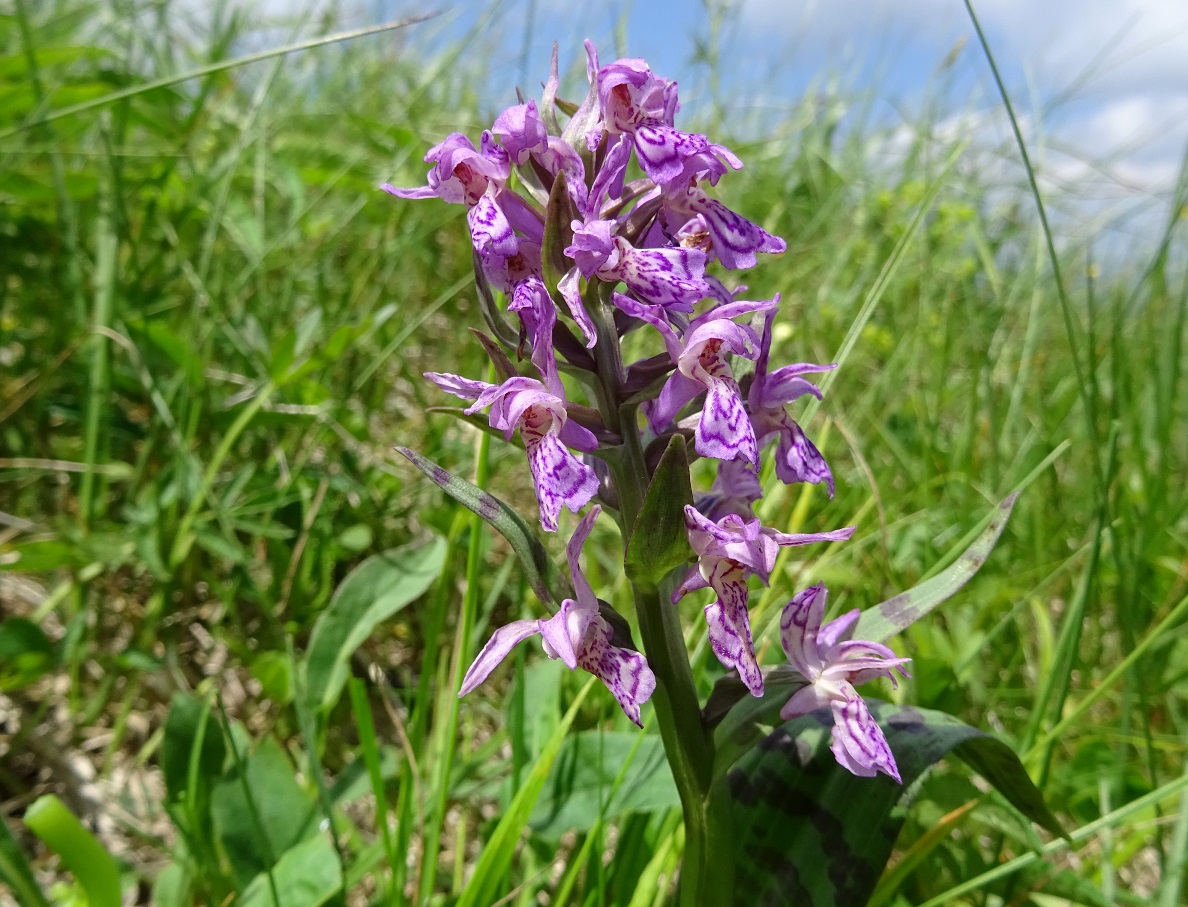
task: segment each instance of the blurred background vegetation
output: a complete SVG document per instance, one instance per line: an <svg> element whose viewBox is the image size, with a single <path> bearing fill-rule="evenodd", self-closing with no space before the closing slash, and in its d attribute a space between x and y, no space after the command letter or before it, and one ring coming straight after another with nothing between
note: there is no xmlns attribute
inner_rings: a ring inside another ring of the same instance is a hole
<svg viewBox="0 0 1188 907"><path fill-rule="evenodd" d="M680 854L679 814L648 756L601 689L580 705L565 779L553 772L519 853L478 861L503 807L528 778L583 681L530 652L459 706L453 696L455 664L484 641L489 625L533 613L534 602L502 544L390 452L399 442L472 479L477 456L491 491L533 513L522 453L497 445L478 456L476 432L426 408L446 402L418 377L429 368L482 376L486 361L463 327L480 323L462 212L437 202L396 202L377 183L422 184L424 151L454 129L476 136L493 115L475 34L427 55L415 26L232 68L250 18L221 5L202 17L167 2L18 0L0 5L0 790L7 830L0 842L0 901L109 904L112 873L128 904L455 903L476 871L517 904L663 904ZM784 294L776 360L828 362L853 343L810 429L834 467L839 491L772 489L763 516L783 529L859 524L855 542L786 559L758 609L762 661L778 661L771 619L794 590L823 578L836 608L869 607L950 563L999 499L1027 483L1010 525L985 569L958 597L895 644L913 659L914 678L895 695L998 733L1018 751L1077 840L959 895L950 889L1036 847L1036 832L959 766L941 768L916 789L894 863L872 904L1183 903L1188 757L1188 511L1185 365L1184 179L1168 222L1103 270L1088 247L1061 246L1070 308L1063 310L1024 181L1005 193L978 161L1014 159L1013 147L967 149L923 114L890 165L871 161L894 137L872 125L839 129L840 112L862 100L823 93L807 97L776 122L700 122L748 165L718 187L722 199L788 241L788 252L746 275L752 299ZM603 599L626 602L613 529L600 530L590 573ZM338 587L338 605L367 639L336 639L325 614ZM53 793L81 825L50 815L21 820L40 796ZM696 669L706 690L720 672L701 644ZM475 628L457 621L464 594L478 606ZM687 605L691 644L698 642L697 606Z"/></svg>

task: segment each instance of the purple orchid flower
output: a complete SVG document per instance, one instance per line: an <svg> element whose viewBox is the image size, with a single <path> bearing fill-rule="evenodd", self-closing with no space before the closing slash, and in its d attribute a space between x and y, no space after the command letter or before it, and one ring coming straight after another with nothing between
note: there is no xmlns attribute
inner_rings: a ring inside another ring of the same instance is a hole
<svg viewBox="0 0 1188 907"><path fill-rule="evenodd" d="M691 591L712 587L718 598L704 609L712 648L721 663L728 669L737 669L744 684L756 698L763 695L764 683L755 655L749 619L747 576L756 574L766 585L780 547L805 545L821 541L843 541L852 535L854 527L820 533L782 533L761 525L759 519L747 520L731 513L714 523L691 506L685 506L685 519L690 545L698 556L698 562L673 594L674 603Z"/></svg>
<svg viewBox="0 0 1188 907"><path fill-rule="evenodd" d="M692 313L696 303L710 294L710 289L704 278L706 255L701 250L678 248L637 249L623 238L614 234L615 222L607 220L595 220L585 224L579 221L573 221L574 238L571 245L564 250L565 255L574 260L576 265L561 281L562 295L580 295L577 284L578 272L588 279L594 277L607 282L624 282L630 292L643 302L680 312Z"/></svg>
<svg viewBox="0 0 1188 907"><path fill-rule="evenodd" d="M563 506L576 513L592 499L598 490L598 479L593 469L575 457L569 448L588 452L598 449L598 441L591 432L567 418L564 399L548 390L539 380L525 377L513 377L499 385L466 379L456 375L428 372L424 375L444 391L474 403L464 411L469 415L490 405L490 426L504 432L509 441L517 428L526 449L539 507L542 527L548 531L556 531L558 517Z"/></svg>
<svg viewBox="0 0 1188 907"><path fill-rule="evenodd" d="M520 196L505 185L510 175L510 156L486 130L480 140L481 149L477 149L465 135L453 133L426 154L425 161L432 164L425 187L399 189L385 182L380 188L393 195L406 199L440 198L449 203L465 204L473 245L485 261L492 256L510 257L516 253L516 230L530 236L541 234L541 218Z"/></svg>
<svg viewBox="0 0 1188 907"><path fill-rule="evenodd" d="M580 552L601 509L596 504L582 520L568 543L566 553L576 598L564 600L557 614L546 620L521 620L498 628L467 671L458 695L463 696L479 685L519 642L532 635L541 634L545 652L550 658L559 659L572 670L579 667L595 675L607 686L631 721L640 726L640 706L649 699L655 688L655 678L643 654L611 645L611 628L599 612L599 604L579 564Z"/></svg>
<svg viewBox="0 0 1188 907"><path fill-rule="evenodd" d="M665 205L660 216L670 225L681 224L676 239L683 244L681 233L705 234L709 248L725 268L734 270L752 268L757 264L756 253L783 253L787 248L785 240L768 233L757 225L729 209L721 201L711 198L694 182L683 184L678 180L665 187Z"/></svg>
<svg viewBox="0 0 1188 907"><path fill-rule="evenodd" d="M725 460L741 459L752 471L758 468L758 447L754 430L746 412L741 393L727 357L730 353L755 359L759 339L751 328L735 324L730 319L739 315L773 308L779 299L760 301L735 301L717 306L690 322L683 339L678 340L674 330L646 308L615 297L617 302L631 314L648 321L660 330L669 353L677 367L647 413L654 431L662 431L687 404L703 391L707 395L695 432L695 449L702 456Z"/></svg>
<svg viewBox="0 0 1188 907"><path fill-rule="evenodd" d="M781 643L790 663L810 682L792 696L780 712L781 718L789 720L825 706L831 707L834 718L831 749L840 765L857 776L872 777L880 770L902 784L895 760L884 734L855 687L879 677L886 677L896 684L893 669L905 677L909 676L903 665L911 660L897 657L891 649L879 643L850 639L860 614L857 608L822 626L828 592L823 584L817 584L797 594L785 607L781 616Z"/></svg>
<svg viewBox="0 0 1188 907"><path fill-rule="evenodd" d="M831 499L835 489L832 473L820 452L786 411L785 405L809 393L820 399L822 395L818 387L800 376L804 374L834 370L837 364L821 365L802 363L787 365L769 373L768 366L775 309L766 313L753 380L747 397L752 427L760 445L774 434L778 439L775 469L778 478L787 485L799 482L826 483Z"/></svg>
<svg viewBox="0 0 1188 907"><path fill-rule="evenodd" d="M719 461L716 476L709 491L698 496L695 503L698 511L714 522L729 514L734 514L745 520L754 520L753 503L764 495L759 478L739 460L728 461Z"/></svg>
<svg viewBox="0 0 1188 907"><path fill-rule="evenodd" d="M548 136L545 125L540 117L535 101L530 100L525 104L517 105L507 108L494 122L491 131L509 155L511 163L520 166L526 162L532 152L544 152L547 147Z"/></svg>
<svg viewBox="0 0 1188 907"><path fill-rule="evenodd" d="M742 163L725 147L710 142L704 135L682 132L672 125L678 108L677 83L654 76L645 62L638 59L621 59L600 69L597 78L599 98L605 127L612 134L630 137L642 170L658 185L669 183L680 176L688 159L698 155L708 155L725 161L738 170Z"/></svg>

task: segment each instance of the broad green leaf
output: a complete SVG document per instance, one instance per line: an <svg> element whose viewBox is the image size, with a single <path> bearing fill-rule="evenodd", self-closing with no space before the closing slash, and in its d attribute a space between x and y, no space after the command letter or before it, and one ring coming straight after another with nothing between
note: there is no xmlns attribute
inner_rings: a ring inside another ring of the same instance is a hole
<svg viewBox="0 0 1188 907"><path fill-rule="evenodd" d="M1057 834L1064 834L1015 755L1004 743L943 713L867 700L886 735L904 782L903 787L880 773L876 778L859 778L838 766L829 748L832 717L825 708L781 725L739 760L722 781L733 803L736 883L751 902L792 903L814 907L847 907L866 903L883 871L905 817L899 805L906 790L931 766L952 752L975 767L1022 813Z"/></svg>
<svg viewBox="0 0 1188 907"><path fill-rule="evenodd" d="M49 907L49 903L39 887L27 858L14 837L6 820L0 820L0 882L12 892L23 907Z"/></svg>
<svg viewBox="0 0 1188 907"><path fill-rule="evenodd" d="M237 903L238 907L320 907L336 895L342 887L342 873L338 855L325 835L317 835L286 851L279 859L271 874L261 874L252 880ZM273 899L272 888L275 884L277 898Z"/></svg>
<svg viewBox="0 0 1188 907"><path fill-rule="evenodd" d="M54 646L41 628L34 622L24 617L13 617L0 623L0 691L10 690L25 686L53 669L56 659Z"/></svg>
<svg viewBox="0 0 1188 907"><path fill-rule="evenodd" d="M189 695L177 693L173 698L165 725L161 748L161 763L168 799L175 802L184 799L191 790L191 768L195 773L195 781L206 787L221 775L226 753L225 742L216 722L211 720L209 704Z"/></svg>
<svg viewBox="0 0 1188 907"><path fill-rule="evenodd" d="M151 903L157 907L192 907L194 900L192 889L192 881L184 865L173 863L159 872L153 881Z"/></svg>
<svg viewBox="0 0 1188 907"><path fill-rule="evenodd" d="M78 884L86 894L89 907L121 907L121 897L119 870L116 862L94 835L90 833L55 795L47 794L35 801L28 809L24 818L25 824L57 855L68 870L73 873Z"/></svg>
<svg viewBox="0 0 1188 907"><path fill-rule="evenodd" d="M527 523L509 506L471 483L450 473L427 458L407 448L397 447L397 451L406 457L423 473L455 500L478 515L506 538L523 567L527 581L542 603L557 606L560 599L556 592L563 588L552 560Z"/></svg>
<svg viewBox="0 0 1188 907"><path fill-rule="evenodd" d="M1005 527L1018 496L1015 491L1000 503L985 530L953 564L939 574L915 587L863 612L855 629L853 638L882 642L901 631L931 611L954 594L974 576L985 562Z"/></svg>
<svg viewBox="0 0 1188 907"><path fill-rule="evenodd" d="M501 818L474 865L471 876L455 907L486 907L498 899L497 891L504 882L513 859L517 844L532 812L567 733L581 705L596 681L592 676L576 697L559 724L516 795Z"/></svg>
<svg viewBox="0 0 1188 907"><path fill-rule="evenodd" d="M380 622L387 619L423 594L438 577L443 567L446 550L445 540L435 536L430 542L393 549L367 559L350 573L337 588L326 610L318 617L311 635L305 662L309 704L316 710L328 711L337 701L347 677L349 658Z"/></svg>
<svg viewBox="0 0 1188 907"><path fill-rule="evenodd" d="M313 801L299 785L287 756L273 738L267 736L213 788L211 799L211 810L215 831L239 886L245 886L258 874L273 866L281 855L315 830L315 823L310 821Z"/></svg>
<svg viewBox="0 0 1188 907"><path fill-rule="evenodd" d="M692 555L685 526L684 507L693 503L687 455L683 436L676 434L671 439L653 475L642 507L633 527L626 555L626 573L635 581L657 584L673 569L689 561Z"/></svg>
<svg viewBox="0 0 1188 907"><path fill-rule="evenodd" d="M645 735L641 742L638 732L607 732L587 731L567 736L529 821L534 832L541 837L555 839L568 830L588 831L600 817L607 820L628 812L646 812L677 807L680 801L659 735ZM610 802L605 802L627 758L631 759L618 791Z"/></svg>

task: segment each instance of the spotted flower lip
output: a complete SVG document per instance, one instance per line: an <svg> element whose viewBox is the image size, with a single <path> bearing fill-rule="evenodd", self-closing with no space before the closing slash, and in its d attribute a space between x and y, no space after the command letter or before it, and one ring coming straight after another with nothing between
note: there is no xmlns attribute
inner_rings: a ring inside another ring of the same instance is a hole
<svg viewBox="0 0 1188 907"><path fill-rule="evenodd" d="M786 484L805 482L814 484L825 483L832 498L834 491L834 480L828 465L816 447L786 410L786 405L808 394L821 398L821 390L801 376L809 373L830 371L837 368L837 364L819 365L804 363L790 364L769 372L769 364L774 309L765 314L753 379L749 390L747 404L753 429L760 447L772 435L778 438L775 465L776 476Z"/></svg>
<svg viewBox="0 0 1188 907"><path fill-rule="evenodd" d="M599 487L597 475L589 465L580 461L570 450L592 451L598 449L598 441L591 432L567 418L564 399L552 393L538 380L520 376L512 377L498 386L450 374L429 372L424 375L442 390L474 403L464 411L470 415L490 405L489 421L492 427L502 431L509 440L518 428L526 450L539 507L542 527L548 531L556 531L562 506L576 513L594 497Z"/></svg>
<svg viewBox="0 0 1188 907"><path fill-rule="evenodd" d="M498 628L467 671L458 695L465 695L481 684L519 642L533 635L540 635L545 653L551 658L560 660L571 669L581 668L598 677L613 694L627 716L637 725L641 724L640 708L651 696L655 688L655 677L644 656L637 652L612 645L610 627L599 612L599 604L580 566L579 554L601 510L595 505L582 519L567 546L566 553L576 598L564 600L557 614L546 620L521 620Z"/></svg>
<svg viewBox="0 0 1188 907"><path fill-rule="evenodd" d="M763 679L755 655L748 610L749 592L746 578L754 573L766 583L774 566L779 547L803 545L821 541L842 541L853 535L854 527L822 533L790 534L763 527L758 519L748 520L731 513L714 523L691 506L685 506L685 521L690 545L698 556L698 562L673 594L674 603L690 591L711 587L718 598L704 609L712 649L726 669L736 669L743 682L754 696L763 696Z"/></svg>
<svg viewBox="0 0 1188 907"><path fill-rule="evenodd" d="M788 720L828 706L834 716L831 749L840 765L857 776L872 777L880 770L902 784L893 754L882 731L855 687L879 677L886 677L895 684L894 671L909 677L904 665L911 659L897 657L893 651L880 643L851 639L860 614L857 608L822 626L828 592L822 583L799 592L785 607L781 615L781 644L792 666L808 680L808 685L798 690L781 709L781 718Z"/></svg>
<svg viewBox="0 0 1188 907"><path fill-rule="evenodd" d="M677 369L669 378L649 411L649 419L654 430L663 430L689 402L704 391L706 398L695 432L695 448L699 455L728 461L740 459L754 472L758 463L758 447L753 427L727 357L730 353L747 358L755 358L759 340L751 328L736 324L730 319L738 315L767 310L777 304L772 300L736 301L716 306L692 321L683 338L678 339L675 330L653 311L625 301L628 312L649 321L659 329Z"/></svg>

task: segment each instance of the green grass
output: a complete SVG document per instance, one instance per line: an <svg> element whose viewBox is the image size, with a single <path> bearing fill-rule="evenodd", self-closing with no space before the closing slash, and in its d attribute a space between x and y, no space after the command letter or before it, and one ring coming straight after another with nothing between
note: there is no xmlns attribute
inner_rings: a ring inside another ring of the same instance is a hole
<svg viewBox="0 0 1188 907"><path fill-rule="evenodd" d="M589 815L586 829L556 838L521 830L542 759L555 757L558 728L627 730L605 694L529 651L462 702L454 697L461 671L497 623L539 612L506 547L390 450L405 444L532 512L522 454L425 408L446 402L419 377L429 367L482 376L484 355L462 327L481 323L461 216L438 202L399 202L376 191L377 183L420 184L424 151L453 129L475 134L492 115L475 97L485 78L474 37L433 61L416 56L415 28L229 67L244 22L225 16L211 33L192 34L170 19L168 4L144 5L139 26L126 3L17 3L0 19L0 565L3 569L0 686L17 718L0 761L0 795L15 843L3 842L2 876L29 892L21 854L61 883L47 897L65 904L73 879L17 818L43 793L56 793L119 859L125 890L155 886L159 903L269 902L303 870L323 903L450 904L496 891L510 903L661 904L684 840L671 811ZM811 578L826 580L836 609L871 605L930 576L956 556L991 508L1039 466L990 562L956 598L894 643L914 664L902 698L997 732L1021 754L1073 838L1046 844L955 764L932 774L918 791L881 904L1041 902L1042 893L1094 903L1084 884L1119 902L1183 903L1188 670L1188 522L1183 215L1188 185L1182 178L1166 229L1100 278L1087 251L1058 232L1051 248L1024 193L998 206L960 145L932 138L927 112L901 167L888 174L871 165L874 127L843 135L808 102L733 147L748 167L719 186L722 198L788 240L789 252L746 275L752 298L784 293L777 358L843 362L810 424L838 476L834 500L814 488L773 489L763 513L780 529L860 525L854 542L783 558L759 611L769 616ZM429 591L385 620L350 660L349 691L326 710L310 707L304 658L315 623L343 578L368 557L437 534L449 541L445 570ZM284 835L265 834L255 883L224 843L276 816L259 797L277 789L302 810ZM612 530L601 529L587 552L594 589L616 605L630 601ZM681 608L703 694L718 675L693 604ZM97 798L88 799L68 766L81 758L97 770ZM772 663L779 647L770 626L758 649ZM604 807L622 782L618 765L605 779Z"/></svg>

